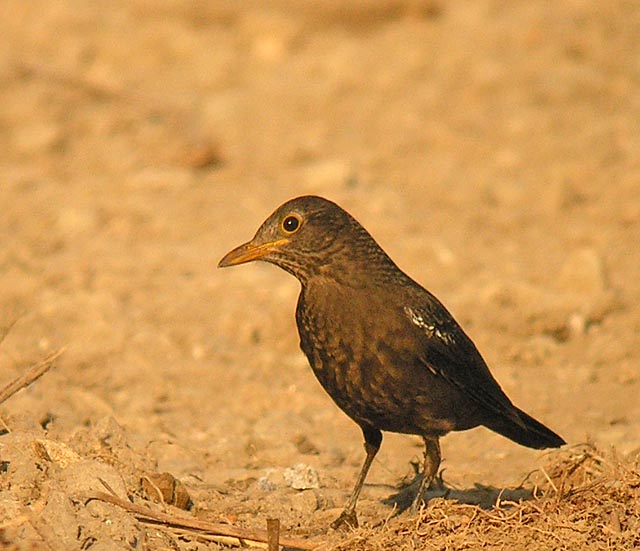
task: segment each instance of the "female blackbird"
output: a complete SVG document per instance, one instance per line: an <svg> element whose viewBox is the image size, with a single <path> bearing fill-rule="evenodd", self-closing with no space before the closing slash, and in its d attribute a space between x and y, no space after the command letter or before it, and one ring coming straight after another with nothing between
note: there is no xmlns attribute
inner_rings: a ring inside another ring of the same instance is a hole
<svg viewBox="0 0 640 551"><path fill-rule="evenodd" d="M339 407L360 426L364 435L366 458L346 508L332 526L357 525L356 503L368 471L382 441L382 431L420 435L426 444L423 477L413 505L415 511L440 465L439 438L451 431L460 431L482 425L524 446L539 449L558 447L565 443L562 438L512 404L492 375L474 344L438 299L401 271L364 228L349 214L333 202L316 196L304 196L290 200L278 208L261 226L252 240L230 251L219 263L219 268L257 260L273 263L295 276L302 286L295 312L301 347L320 383Z"/></svg>

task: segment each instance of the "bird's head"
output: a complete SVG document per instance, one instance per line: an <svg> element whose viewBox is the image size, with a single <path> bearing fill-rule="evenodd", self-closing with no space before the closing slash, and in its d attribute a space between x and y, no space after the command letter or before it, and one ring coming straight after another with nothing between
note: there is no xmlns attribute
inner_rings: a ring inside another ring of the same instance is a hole
<svg viewBox="0 0 640 551"><path fill-rule="evenodd" d="M379 252L385 255L373 239L353 217L333 202L317 196L302 196L288 201L275 210L262 224L251 241L237 247L225 255L217 265L221 267L232 266L256 260L260 260L272 263L291 273L303 282L329 266L346 267L349 263L342 260L353 261L364 248L368 257Z"/></svg>

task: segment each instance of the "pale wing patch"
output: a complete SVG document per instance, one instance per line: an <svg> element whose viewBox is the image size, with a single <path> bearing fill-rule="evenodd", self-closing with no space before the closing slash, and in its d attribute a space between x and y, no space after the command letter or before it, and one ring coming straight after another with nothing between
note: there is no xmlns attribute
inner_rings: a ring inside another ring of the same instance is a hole
<svg viewBox="0 0 640 551"><path fill-rule="evenodd" d="M422 313L418 312L407 306L406 305L403 309L413 324L423 330L430 338L437 338L448 344L453 342L453 339L451 335L442 331L435 325L427 321L424 317Z"/></svg>

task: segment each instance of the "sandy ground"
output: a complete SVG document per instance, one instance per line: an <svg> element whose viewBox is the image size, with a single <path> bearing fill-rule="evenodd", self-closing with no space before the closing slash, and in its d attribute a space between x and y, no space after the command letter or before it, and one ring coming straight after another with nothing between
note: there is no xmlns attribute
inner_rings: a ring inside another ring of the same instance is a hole
<svg viewBox="0 0 640 551"><path fill-rule="evenodd" d="M299 350L293 315L299 284L284 272L263 264L218 271L215 264L228 249L248 239L276 205L297 194L316 193L339 202L366 226L401 267L443 300L471 335L512 401L577 445L588 440L629 460L640 452L640 70L640 6L634 2L392 1L257 2L117 0L113 2L4 0L0 18L0 324L9 331L0 346L0 385L62 346L67 349L51 372L0 406L0 542L18 549L215 549L219 546L144 527L133 517L99 502L84 505L69 497L101 489L101 477L120 495L144 496L139 480L152 473L169 472L186 486L196 516L262 528L267 517L280 517L285 532L321 537L346 500L363 458L360 430L324 394ZM523 448L486 430L478 429L443 439L444 481L452 488L513 488L556 456ZM387 434L360 501L361 524L371 527L393 514L388 501L422 455L419 438Z"/></svg>

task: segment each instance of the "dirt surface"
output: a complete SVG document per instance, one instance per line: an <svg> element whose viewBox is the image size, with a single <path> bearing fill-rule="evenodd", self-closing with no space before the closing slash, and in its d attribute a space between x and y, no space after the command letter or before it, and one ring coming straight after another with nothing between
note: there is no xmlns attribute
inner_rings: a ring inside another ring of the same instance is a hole
<svg viewBox="0 0 640 551"><path fill-rule="evenodd" d="M422 450L419 438L387 434L358 504L362 529L351 534L328 534L327 526L345 503L363 458L360 430L324 394L299 350L293 315L299 284L287 274L267 264L215 270L224 252L247 239L278 204L296 195L316 193L337 201L363 223L400 266L444 301L475 341L503 388L515 403L559 432L572 447L590 440L632 470L640 449L640 8L636 2L379 1L270 2L117 0L113 2L4 0L0 15L0 326L8 330L0 348L0 386L60 347L67 350L47 374L0 406L0 542L14 549L218 549L220 545L145 524L115 506L79 498L109 485L118 496L143 500L155 492L140 480L166 471L182 483L193 501L192 516L262 529L268 516L281 519L283 531L349 549L384 548L514 548L508 521L490 524L494 540L442 541L429 537L429 507L418 520L395 512L389 498L411 477ZM524 498L569 453L529 451L482 428L450 435L442 440L444 481L464 501ZM547 483L569 528L554 534L555 548L629 548L630 538L598 539L608 526L622 534L639 529L625 515L638 514L622 504L617 525L593 513L575 525L599 535L575 540L570 511L586 510ZM518 532L530 548L551 548L538 532ZM544 522L550 510L531 501L529 513ZM450 499L428 505L446 514L455 503ZM621 470L608 469L609 480L614 486Z"/></svg>

